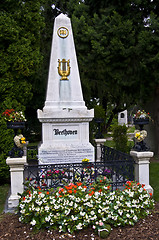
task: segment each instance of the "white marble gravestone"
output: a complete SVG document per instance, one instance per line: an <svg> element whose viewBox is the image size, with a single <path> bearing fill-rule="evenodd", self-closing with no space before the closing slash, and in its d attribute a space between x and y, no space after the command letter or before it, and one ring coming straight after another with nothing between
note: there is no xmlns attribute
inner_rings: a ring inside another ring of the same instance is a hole
<svg viewBox="0 0 159 240"><path fill-rule="evenodd" d="M127 110L125 110L119 113L118 114L118 124L120 125L124 125L125 123L126 127L128 123L127 114Z"/></svg>
<svg viewBox="0 0 159 240"><path fill-rule="evenodd" d="M38 155L41 163L68 163L73 162L77 163L81 162L83 158L87 158L94 162L94 147L89 142L89 122L94 118L94 109L88 110L85 105L83 98L79 73L75 49L71 24L70 19L62 13L55 20L54 26L52 46L48 81L45 105L43 109L37 111L39 120L42 124L42 143L38 151Z"/></svg>

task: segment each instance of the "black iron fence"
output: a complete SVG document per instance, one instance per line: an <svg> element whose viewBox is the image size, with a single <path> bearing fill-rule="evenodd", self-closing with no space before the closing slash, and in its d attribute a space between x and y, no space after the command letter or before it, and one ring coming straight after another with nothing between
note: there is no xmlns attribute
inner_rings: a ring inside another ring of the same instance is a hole
<svg viewBox="0 0 159 240"><path fill-rule="evenodd" d="M134 160L130 155L122 153L111 148L106 147L102 145L101 158L101 162L87 163L80 163L58 164L36 165L29 165L25 166L24 174L25 178L25 181L29 180L31 185L38 186L44 189L62 187L67 184L71 182L83 182L87 185L97 180L97 178L106 177L112 187L112 190L119 188L121 188L126 181L129 180L131 181L134 180Z"/></svg>

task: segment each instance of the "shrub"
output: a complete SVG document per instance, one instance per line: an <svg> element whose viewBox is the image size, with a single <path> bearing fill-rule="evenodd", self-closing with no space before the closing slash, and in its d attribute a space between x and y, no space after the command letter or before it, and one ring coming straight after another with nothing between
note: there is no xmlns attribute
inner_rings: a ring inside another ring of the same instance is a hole
<svg viewBox="0 0 159 240"><path fill-rule="evenodd" d="M9 178L9 168L7 164L6 163L6 159L8 156L8 152L10 151L14 144L13 142L13 138L14 134L13 135L13 130L7 129L6 124L7 123L1 123L1 127L0 142L0 182L3 183L8 182Z"/></svg>
<svg viewBox="0 0 159 240"><path fill-rule="evenodd" d="M128 148L128 144L127 129L126 125L120 126L122 125L115 125L113 128L113 140L115 144L115 148L120 151L125 152L127 153L129 149Z"/></svg>
<svg viewBox="0 0 159 240"><path fill-rule="evenodd" d="M133 225L141 218L145 217L150 213L148 209L152 209L154 205L154 202L151 197L144 188L144 185L134 182L127 182L123 191L119 190L111 192L105 176L103 180L99 179L99 184L93 184L88 188L80 182L75 184L71 183L63 188L59 188L56 190L51 189L46 191L42 190L39 186L37 189L31 188L27 189L21 196L19 203L19 211L21 215L19 219L22 222L31 224L35 229L46 228L58 229L61 232L68 232L72 233L75 231L81 230L90 226L96 231L103 226L107 226L108 223L112 226L118 226Z"/></svg>

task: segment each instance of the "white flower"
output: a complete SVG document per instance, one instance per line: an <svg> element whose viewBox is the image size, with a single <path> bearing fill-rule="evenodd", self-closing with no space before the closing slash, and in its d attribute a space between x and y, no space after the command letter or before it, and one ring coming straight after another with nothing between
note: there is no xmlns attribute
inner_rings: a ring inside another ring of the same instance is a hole
<svg viewBox="0 0 159 240"><path fill-rule="evenodd" d="M39 212L41 210L39 209L41 208L37 207L36 206L35 211Z"/></svg>
<svg viewBox="0 0 159 240"><path fill-rule="evenodd" d="M75 217L72 215L71 217L73 221L75 221L79 218L77 217Z"/></svg>
<svg viewBox="0 0 159 240"><path fill-rule="evenodd" d="M80 212L80 215L83 216L87 213L84 212Z"/></svg>
<svg viewBox="0 0 159 240"><path fill-rule="evenodd" d="M99 208L98 213L101 213L101 209L100 210Z"/></svg>
<svg viewBox="0 0 159 240"><path fill-rule="evenodd" d="M115 204L114 209L117 210L118 208L117 204L116 206Z"/></svg>
<svg viewBox="0 0 159 240"><path fill-rule="evenodd" d="M93 210L89 213L92 215L96 214L95 213Z"/></svg>
<svg viewBox="0 0 159 240"><path fill-rule="evenodd" d="M30 223L33 227L36 223L36 220L33 219Z"/></svg>
<svg viewBox="0 0 159 240"><path fill-rule="evenodd" d="M24 209L19 212L22 214L24 214L25 213L25 209Z"/></svg>
<svg viewBox="0 0 159 240"><path fill-rule="evenodd" d="M48 211L49 211L50 207L49 209L49 206L45 206L45 210Z"/></svg>
<svg viewBox="0 0 159 240"><path fill-rule="evenodd" d="M132 197L134 196L134 192L129 192L129 196Z"/></svg>
<svg viewBox="0 0 159 240"><path fill-rule="evenodd" d="M72 201L68 204L71 206L73 206L73 201Z"/></svg>
<svg viewBox="0 0 159 240"><path fill-rule="evenodd" d="M134 222L135 221L139 220L138 219L136 215L133 217Z"/></svg>
<svg viewBox="0 0 159 240"><path fill-rule="evenodd" d="M75 227L79 230L83 229L82 228L82 223L80 223Z"/></svg>
<svg viewBox="0 0 159 240"><path fill-rule="evenodd" d="M45 221L48 222L50 221L50 216L46 217L45 216Z"/></svg>
<svg viewBox="0 0 159 240"><path fill-rule="evenodd" d="M123 214L123 211L119 209L118 212L120 216Z"/></svg>

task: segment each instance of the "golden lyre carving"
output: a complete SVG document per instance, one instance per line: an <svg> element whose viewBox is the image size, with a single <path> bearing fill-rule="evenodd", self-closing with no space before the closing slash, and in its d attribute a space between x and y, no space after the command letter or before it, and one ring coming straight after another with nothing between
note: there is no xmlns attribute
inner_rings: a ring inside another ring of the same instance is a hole
<svg viewBox="0 0 159 240"><path fill-rule="evenodd" d="M59 64L58 68L58 72L59 74L62 78L59 80L68 80L67 76L71 75L70 74L70 67L69 63L70 65L70 60L67 61L64 59L63 58L61 62L59 58L58 60Z"/></svg>

